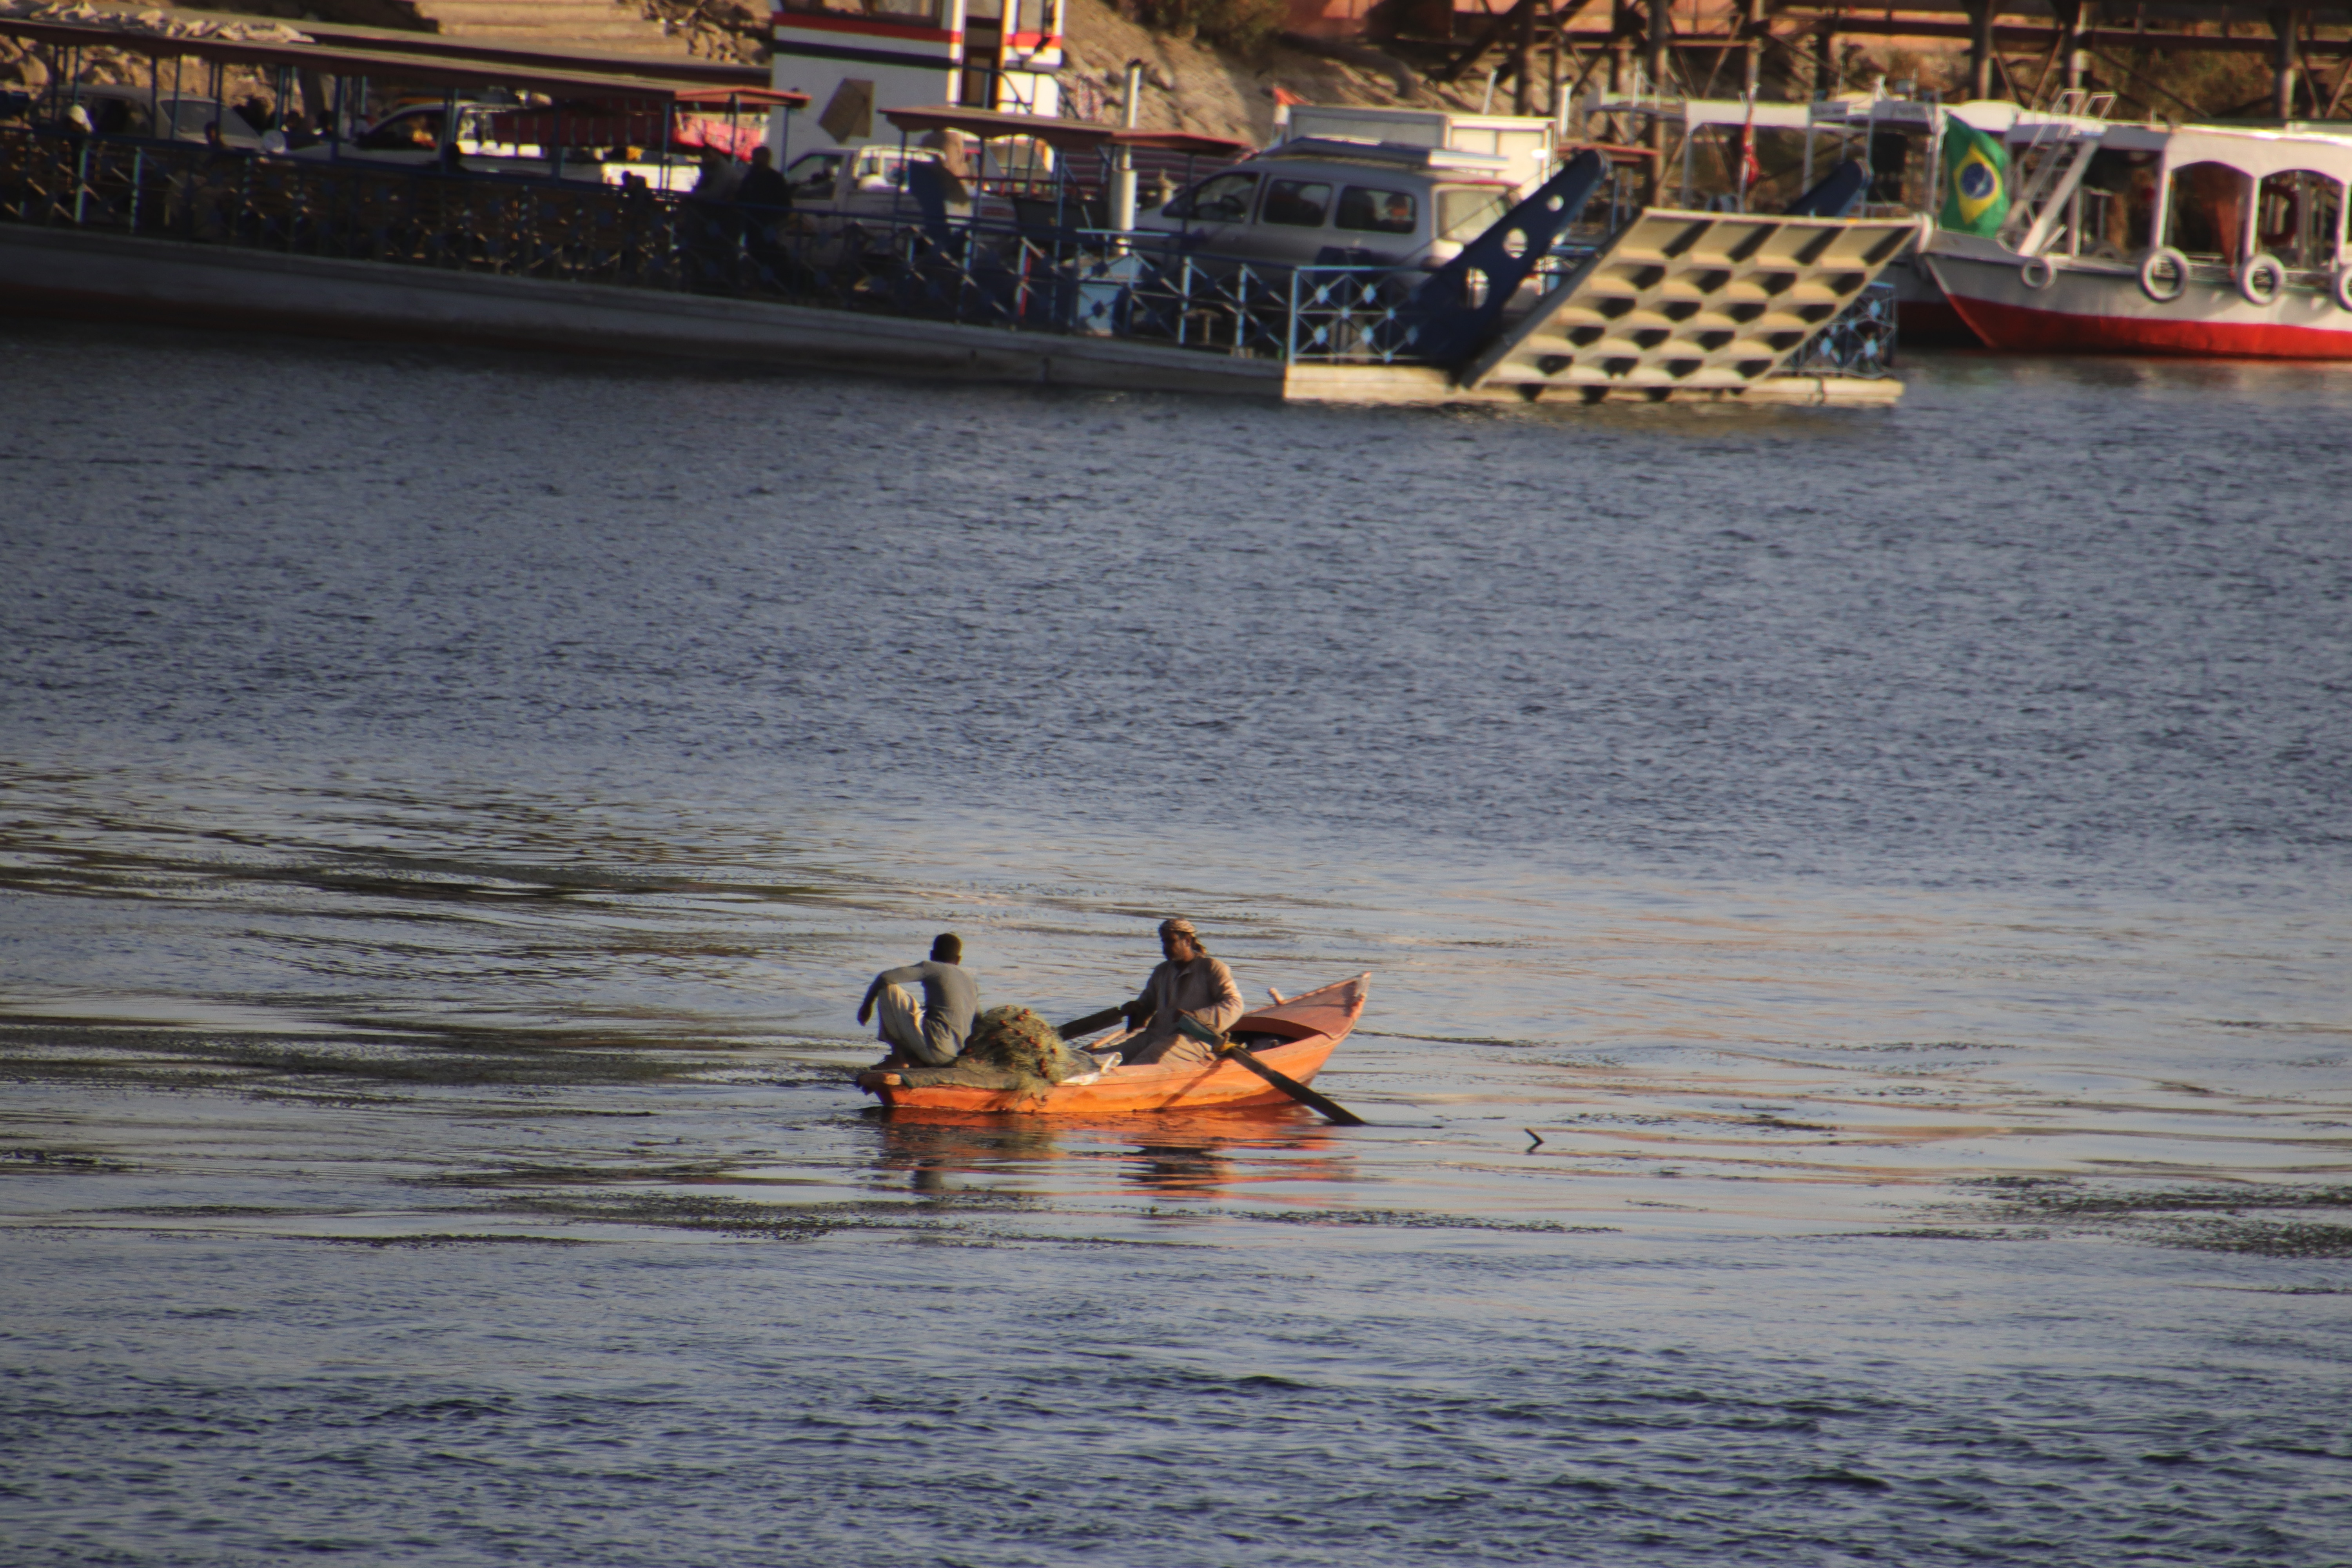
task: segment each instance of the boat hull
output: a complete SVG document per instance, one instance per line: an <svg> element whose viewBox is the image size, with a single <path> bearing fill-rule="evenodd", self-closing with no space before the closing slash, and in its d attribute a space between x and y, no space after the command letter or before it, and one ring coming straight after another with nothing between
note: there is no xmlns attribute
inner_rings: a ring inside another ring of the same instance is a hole
<svg viewBox="0 0 2352 1568"><path fill-rule="evenodd" d="M1056 1085L1040 1093L953 1085L908 1086L886 1069L861 1074L856 1082L887 1107L962 1112L1000 1112L1088 1117L1252 1109L1293 1104L1288 1096L1235 1061L1217 1063L1116 1068L1093 1083ZM1359 976L1245 1016L1234 1027L1234 1034L1270 1033L1292 1037L1254 1053L1268 1066L1302 1084L1310 1080L1350 1032L1362 1013L1368 976Z"/></svg>
<svg viewBox="0 0 2352 1568"><path fill-rule="evenodd" d="M1892 285L1895 297L1900 347L1979 347L1982 342L1953 306L1927 267L1925 258L1914 253L1889 264L1881 279Z"/></svg>
<svg viewBox="0 0 2352 1568"><path fill-rule="evenodd" d="M2021 279L2019 259L1937 253L1926 260L1955 310L1989 347L2008 352L2127 353L2175 357L2251 358L2326 361L2352 360L2352 312L2338 308L2328 289L2290 286L2267 306L2250 303L2231 284L2193 278L2175 301L2156 302L2140 288L2137 269L2119 263L2058 262L2048 288L2029 289Z"/></svg>

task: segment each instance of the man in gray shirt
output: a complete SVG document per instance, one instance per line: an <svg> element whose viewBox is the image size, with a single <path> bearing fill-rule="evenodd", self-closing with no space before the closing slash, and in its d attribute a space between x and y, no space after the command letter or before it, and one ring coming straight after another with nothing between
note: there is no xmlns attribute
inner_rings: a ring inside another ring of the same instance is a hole
<svg viewBox="0 0 2352 1568"><path fill-rule="evenodd" d="M961 1054L978 1011L978 992L973 979L961 965L961 939L951 932L936 937L927 962L881 972L872 982L856 1014L858 1024L867 1024L878 1004L882 1018L877 1037L910 1063L929 1067L949 1066ZM924 997L919 1007L907 985L919 981Z"/></svg>

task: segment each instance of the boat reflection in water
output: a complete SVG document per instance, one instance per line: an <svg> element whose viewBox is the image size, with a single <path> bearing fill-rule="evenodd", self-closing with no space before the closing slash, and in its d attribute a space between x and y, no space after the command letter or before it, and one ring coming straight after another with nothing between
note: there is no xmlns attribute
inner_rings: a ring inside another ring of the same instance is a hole
<svg viewBox="0 0 2352 1568"><path fill-rule="evenodd" d="M878 1132L877 1169L905 1174L909 1191L931 1198L967 1193L1010 1196L1050 1185L1054 1192L1215 1201L1243 1191L1297 1182L1354 1182L1361 1177L1355 1162L1320 1119L1300 1106L1278 1106L1223 1111L1077 1119L922 1109L874 1109L865 1113Z"/></svg>

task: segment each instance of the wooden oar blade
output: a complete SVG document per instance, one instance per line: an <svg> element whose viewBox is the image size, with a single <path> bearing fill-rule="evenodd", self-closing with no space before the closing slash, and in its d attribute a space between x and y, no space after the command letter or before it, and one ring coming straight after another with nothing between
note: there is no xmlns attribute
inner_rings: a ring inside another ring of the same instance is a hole
<svg viewBox="0 0 2352 1568"><path fill-rule="evenodd" d="M1336 1124L1349 1126L1368 1125L1363 1120L1315 1090L1272 1068L1245 1047L1236 1044L1227 1044L1221 1054L1240 1063L1295 1100L1317 1110Z"/></svg>

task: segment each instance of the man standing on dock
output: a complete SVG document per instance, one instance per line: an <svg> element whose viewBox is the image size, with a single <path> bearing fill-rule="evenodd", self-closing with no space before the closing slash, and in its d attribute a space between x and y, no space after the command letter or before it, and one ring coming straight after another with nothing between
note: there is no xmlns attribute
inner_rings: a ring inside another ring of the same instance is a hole
<svg viewBox="0 0 2352 1568"><path fill-rule="evenodd" d="M929 961L882 972L872 982L856 1015L858 1024L867 1024L878 1005L882 1016L877 1037L894 1048L887 1065L947 1066L960 1057L978 1010L977 984L961 965L961 942L954 933L942 933L934 940ZM906 986L918 982L922 986L923 1000L919 1007Z"/></svg>
<svg viewBox="0 0 2352 1568"><path fill-rule="evenodd" d="M1148 1018L1140 1033L1113 1043L1126 1063L1210 1063L1215 1058L1212 1047L1178 1031L1178 1015L1188 1014L1207 1031L1222 1036L1247 1010L1228 967L1206 952L1191 921L1171 917L1158 927L1165 961L1153 968L1139 995L1127 1006L1130 1027L1139 1018Z"/></svg>

